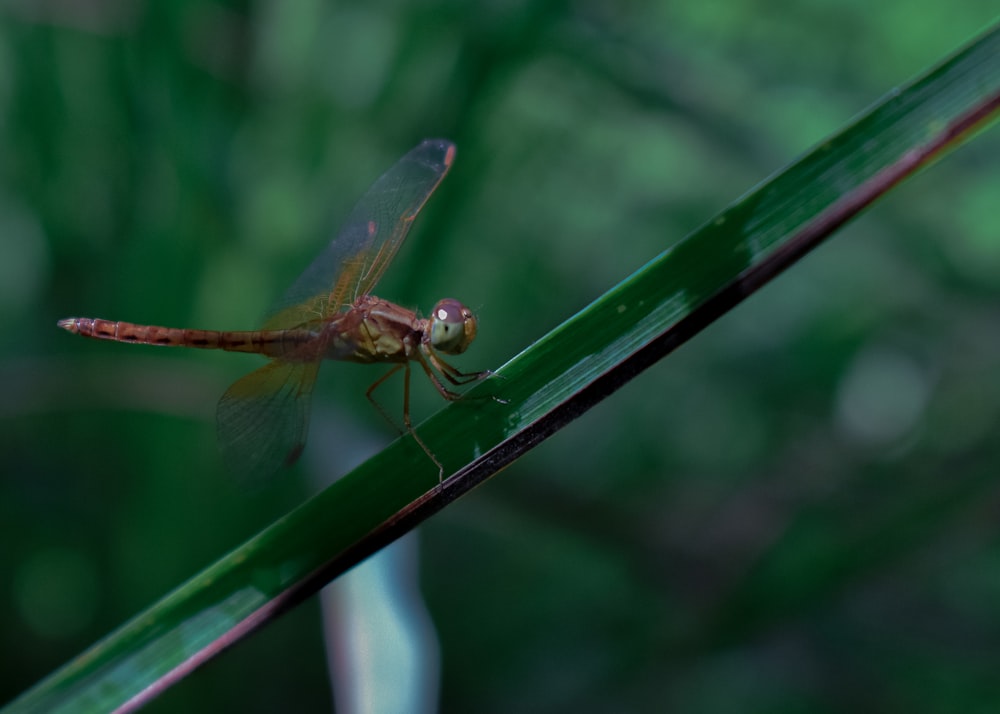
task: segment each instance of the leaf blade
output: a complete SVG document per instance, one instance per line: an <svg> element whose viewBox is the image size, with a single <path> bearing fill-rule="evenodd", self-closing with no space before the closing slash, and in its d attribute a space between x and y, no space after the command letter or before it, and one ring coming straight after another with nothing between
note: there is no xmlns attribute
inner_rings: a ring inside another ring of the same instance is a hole
<svg viewBox="0 0 1000 714"><path fill-rule="evenodd" d="M532 345L499 370L503 380L491 380L472 391L482 396L495 389L506 401L468 400L448 406L421 427L421 435L448 467L462 466L441 490L437 489L437 471L411 440L401 439L355 471L249 541L9 705L3 711L132 708L142 704L215 655L309 595L331 579L497 471L621 386L753 292L901 181L964 140L994 117L1000 104L1000 28L993 29L906 89L891 94L831 139L733 204L726 211Z"/></svg>

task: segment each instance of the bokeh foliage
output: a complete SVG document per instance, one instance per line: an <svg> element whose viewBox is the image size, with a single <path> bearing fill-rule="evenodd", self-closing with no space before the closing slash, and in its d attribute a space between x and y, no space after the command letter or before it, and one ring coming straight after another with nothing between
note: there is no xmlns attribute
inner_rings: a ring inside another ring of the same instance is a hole
<svg viewBox="0 0 1000 714"><path fill-rule="evenodd" d="M299 500L304 488L292 477L252 495L227 480L215 453L210 409L228 381L252 366L250 360L84 346L55 330L55 318L79 314L204 327L249 327L322 244L325 233L380 171L423 136L445 135L459 143L459 160L380 292L425 308L448 292L480 309L483 333L463 365L496 366L693 227L897 83L938 59L992 19L986 3L947 7L822 5L570 6L561 3L376 5L165 3L149 7L107 2L81 8L11 4L0 29L0 299L5 467L0 500L4 675L0 699L9 698ZM919 711L998 703L997 660L996 429L1000 420L996 308L1000 251L995 218L997 139L989 135L916 180L701 337L480 491L449 508L425 528L424 583L444 644L443 703L451 710L590 710L674 706L711 711L816 711L861 708ZM222 659L153 706L163 710L233 706L271 710L291 700L312 709L327 702L315 613L307 608ZM349 433L348 418L386 433L361 396L371 376L347 365L325 370L333 433ZM353 440L322 437L348 461ZM424 390L417 409L436 409L435 394Z"/></svg>

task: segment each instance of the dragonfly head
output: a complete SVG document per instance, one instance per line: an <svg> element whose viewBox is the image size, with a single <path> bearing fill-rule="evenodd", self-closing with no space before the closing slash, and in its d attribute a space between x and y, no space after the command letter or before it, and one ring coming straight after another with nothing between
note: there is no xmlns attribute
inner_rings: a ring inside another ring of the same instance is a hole
<svg viewBox="0 0 1000 714"><path fill-rule="evenodd" d="M477 321L471 310L456 300L452 299L443 299L436 304L431 314L429 333L429 339L432 347L442 352L455 355L460 354L466 350L476 336L477 328Z"/></svg>

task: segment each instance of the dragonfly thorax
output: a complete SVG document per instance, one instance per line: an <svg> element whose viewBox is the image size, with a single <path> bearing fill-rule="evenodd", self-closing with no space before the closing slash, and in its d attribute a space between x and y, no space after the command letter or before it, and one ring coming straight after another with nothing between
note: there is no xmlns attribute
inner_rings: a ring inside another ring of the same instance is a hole
<svg viewBox="0 0 1000 714"><path fill-rule="evenodd" d="M456 300L448 298L440 301L436 304L429 319L429 340L432 347L444 353L456 355L464 352L475 338L477 331L477 320L471 310Z"/></svg>

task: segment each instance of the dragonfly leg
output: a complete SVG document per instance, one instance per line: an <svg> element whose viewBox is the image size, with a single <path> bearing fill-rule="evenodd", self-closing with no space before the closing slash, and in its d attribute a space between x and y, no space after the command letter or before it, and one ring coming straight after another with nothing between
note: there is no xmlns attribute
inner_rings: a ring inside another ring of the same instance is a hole
<svg viewBox="0 0 1000 714"><path fill-rule="evenodd" d="M451 383L459 385L463 382L456 382L440 369L439 364L444 364L435 354L428 349L427 351L421 351L416 354L417 360L426 374L442 397L449 401L455 401L463 397L463 395L447 388L434 370L436 367Z"/></svg>
<svg viewBox="0 0 1000 714"><path fill-rule="evenodd" d="M460 386L481 380L494 374L489 370L478 372L466 373L459 370L444 360L428 345L422 345L424 349L424 353L435 369L448 381L453 385Z"/></svg>
<svg viewBox="0 0 1000 714"><path fill-rule="evenodd" d="M443 478L444 468L442 464L431 450L426 445L413 428L411 420L409 407L410 387L410 379L411 371L409 362L405 363L404 382L404 392L403 413L404 423L408 432L412 435L415 441L438 468L439 472L439 482L438 487L439 493L443 488Z"/></svg>
<svg viewBox="0 0 1000 714"><path fill-rule="evenodd" d="M400 434L405 434L406 430L401 428L388 411L374 396L375 390L406 365L401 364L397 364L388 371L377 380L371 384L366 392L366 397L372 405L376 408L386 421L392 425Z"/></svg>
<svg viewBox="0 0 1000 714"><path fill-rule="evenodd" d="M437 355L429 345L425 345L426 349L424 353L431 364L445 379L456 386L460 386L479 381L492 376L504 378L490 370L486 370L478 372L466 373L460 371ZM446 399L453 401L466 396L447 389L437 377L422 358L421 365L438 390ZM501 404L508 404L507 400L501 398L494 395L484 395L489 398Z"/></svg>
<svg viewBox="0 0 1000 714"><path fill-rule="evenodd" d="M462 372L442 359L436 354L432 354L434 364L441 373L453 384L458 385L462 385L478 381L494 375L493 371L487 370L468 373Z"/></svg>
<svg viewBox="0 0 1000 714"><path fill-rule="evenodd" d="M443 465L426 445L413 428L410 413L409 403L410 397L410 376L411 372L409 363L396 365L377 380L368 389L365 395L368 399L388 422L403 435L410 434L425 453L438 468L439 474L439 490L443 485ZM404 428L400 429L397 423L383 406L374 397L374 391L401 369L404 369L404 387L403 414Z"/></svg>

